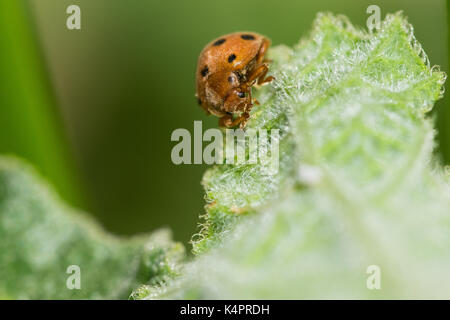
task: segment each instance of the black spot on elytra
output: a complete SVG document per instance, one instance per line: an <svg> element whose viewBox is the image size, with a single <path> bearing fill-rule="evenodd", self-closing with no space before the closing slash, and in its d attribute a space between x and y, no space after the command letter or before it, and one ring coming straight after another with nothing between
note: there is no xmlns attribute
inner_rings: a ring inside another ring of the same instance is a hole
<svg viewBox="0 0 450 320"><path fill-rule="evenodd" d="M202 78L203 77L205 77L208 73L209 71L208 66L205 66L201 71Z"/></svg>
<svg viewBox="0 0 450 320"><path fill-rule="evenodd" d="M228 58L228 62L230 63L234 61L236 59L236 55L235 54L231 54Z"/></svg>
<svg viewBox="0 0 450 320"><path fill-rule="evenodd" d="M213 46L219 46L225 42L226 40L227 39L222 38L218 40L213 43Z"/></svg>
<svg viewBox="0 0 450 320"><path fill-rule="evenodd" d="M253 35L249 34L242 34L241 37L242 39L247 40L255 40L255 37Z"/></svg>

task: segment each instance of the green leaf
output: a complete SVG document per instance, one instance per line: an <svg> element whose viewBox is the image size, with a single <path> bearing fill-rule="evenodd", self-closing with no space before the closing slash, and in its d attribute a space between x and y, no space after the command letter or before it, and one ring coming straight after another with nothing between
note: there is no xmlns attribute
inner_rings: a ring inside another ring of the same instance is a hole
<svg viewBox="0 0 450 320"><path fill-rule="evenodd" d="M377 33L368 33L352 26L345 17L322 13L317 16L311 35L292 49L284 46L275 47L270 51L271 71L277 79L270 85L258 90L256 95L262 106L254 108L248 128L279 129L281 133L280 152L280 174L273 177L266 175L262 165L217 166L208 171L204 176L207 204L203 228L194 242L194 251L199 254L195 260L185 265L181 276L162 285L146 287L146 292L140 298L274 299L321 298L450 298L450 218L450 195L449 178L432 157L434 142L433 122L425 116L436 100L441 97L445 74L432 67L402 13L388 15ZM381 269L381 290L369 290L366 283L371 275L366 272L373 264Z"/></svg>
<svg viewBox="0 0 450 320"><path fill-rule="evenodd" d="M0 161L0 296L11 299L108 299L127 298L136 286L143 283L161 283L178 274L178 262L184 255L183 245L170 241L170 233L166 230L161 230L149 235L144 235L128 239L116 237L106 233L90 218L64 205L30 167L15 159L2 157ZM67 288L66 283L71 274L65 273L70 265L77 265L80 269L81 290Z"/></svg>

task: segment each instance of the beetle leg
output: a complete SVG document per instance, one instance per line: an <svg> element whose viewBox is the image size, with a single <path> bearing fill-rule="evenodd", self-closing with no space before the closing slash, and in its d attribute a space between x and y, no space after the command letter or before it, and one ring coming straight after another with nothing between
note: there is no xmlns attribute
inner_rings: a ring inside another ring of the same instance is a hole
<svg viewBox="0 0 450 320"><path fill-rule="evenodd" d="M238 125L242 130L246 125L250 116L250 112L252 107L252 104L247 104L246 109L242 112L240 116L233 120L233 115L231 114L227 114L219 119L219 126L224 127L230 128L235 127Z"/></svg>
<svg viewBox="0 0 450 320"><path fill-rule="evenodd" d="M267 39L265 39L262 44L258 53L257 61L256 61L258 65L264 63L262 62L267 61L267 58L265 61L265 55L270 45L270 41Z"/></svg>
<svg viewBox="0 0 450 320"><path fill-rule="evenodd" d="M264 63L258 67L254 72L251 77L253 82L254 81L257 80L257 84L260 85L264 84L265 83L271 82L274 78L273 76L270 76L266 78L267 73L269 69L267 63Z"/></svg>
<svg viewBox="0 0 450 320"><path fill-rule="evenodd" d="M250 117L250 114L248 112L244 112L240 117L241 119L239 125L240 129L244 129Z"/></svg>
<svg viewBox="0 0 450 320"><path fill-rule="evenodd" d="M250 113L253 106L252 89L251 91L251 87L248 91L248 101L245 108L244 112L241 114L240 118L242 119L240 122L240 128L243 129L246 125L250 117Z"/></svg>
<svg viewBox="0 0 450 320"><path fill-rule="evenodd" d="M252 91L251 88L248 91L248 101L246 105L245 112L248 113L249 113L253 105Z"/></svg>
<svg viewBox="0 0 450 320"><path fill-rule="evenodd" d="M243 111L240 116L233 120L233 115L231 114L227 114L219 118L219 126L224 127L230 128L235 127L238 125L242 130L244 128L250 116L250 112L253 106L253 104L252 93L251 88L247 88L246 90L248 94ZM260 103L256 101L257 105L258 104Z"/></svg>
<svg viewBox="0 0 450 320"><path fill-rule="evenodd" d="M250 116L249 112L251 111L249 110L244 112L239 116L239 117L233 120L233 119L232 115L228 115L228 114L220 118L219 119L219 126L223 127L232 128L237 126L238 124L241 129L245 128L246 125Z"/></svg>
<svg viewBox="0 0 450 320"><path fill-rule="evenodd" d="M222 127L231 127L231 123L233 122L232 115L226 114L228 115L223 116L219 118L219 126Z"/></svg>
<svg viewBox="0 0 450 320"><path fill-rule="evenodd" d="M254 70L249 76L246 82L246 83L243 84L241 88L242 90L246 90L250 87L257 81L257 84L260 85L270 82L274 79L276 79L272 76L270 76L266 78L265 77L268 71L268 68L267 63L264 63L259 66L254 69Z"/></svg>
<svg viewBox="0 0 450 320"><path fill-rule="evenodd" d="M219 119L219 126L224 127L230 128L235 127L240 124L243 123L241 122L245 119L244 112L243 114L234 120L232 115L228 114L220 118Z"/></svg>
<svg viewBox="0 0 450 320"><path fill-rule="evenodd" d="M257 82L258 85L262 85L263 84L268 83L275 79L273 76L266 77L268 70L267 64L263 64L264 67L259 76Z"/></svg>

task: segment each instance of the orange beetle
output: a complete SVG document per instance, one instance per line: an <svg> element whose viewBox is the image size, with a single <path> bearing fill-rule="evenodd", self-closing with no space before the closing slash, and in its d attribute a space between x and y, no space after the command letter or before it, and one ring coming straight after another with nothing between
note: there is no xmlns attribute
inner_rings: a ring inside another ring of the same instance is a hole
<svg viewBox="0 0 450 320"><path fill-rule="evenodd" d="M219 126L234 127L238 125L242 128L246 126L253 103L259 103L252 100L251 89L254 84L262 85L273 80L272 76L266 77L268 70L268 61L264 59L266 52L270 45L270 40L263 36L252 32L236 32L218 38L209 43L202 51L199 57L196 74L196 95L199 105L208 113L219 117Z"/></svg>

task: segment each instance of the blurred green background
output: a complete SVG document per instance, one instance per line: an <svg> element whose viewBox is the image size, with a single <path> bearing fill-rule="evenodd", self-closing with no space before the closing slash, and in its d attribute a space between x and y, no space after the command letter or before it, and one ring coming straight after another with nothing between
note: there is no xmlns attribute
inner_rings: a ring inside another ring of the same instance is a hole
<svg viewBox="0 0 450 320"><path fill-rule="evenodd" d="M381 14L403 10L414 26L416 36L426 50L432 64L437 64L448 73L447 22L447 6L445 1L432 0L426 1L330 1L252 1L232 0L225 1L121 0L0 0L0 153L16 154L33 163L68 203L93 213L107 229L118 234L132 234L149 231L162 226L171 226L176 239L186 243L197 230L198 216L203 213L203 193L200 181L206 165L173 165L169 155L174 144L169 139L175 128L186 128L193 132L193 120L204 120L203 128L215 127L218 119L206 116L196 104L194 97L194 72L198 55L204 45L217 36L234 31L249 30L267 35L275 44L294 44L309 31L314 17L318 11L330 11L347 15L354 24L365 27L367 17L366 8L374 3L381 8ZM450 120L449 99L442 99L433 111L438 115L439 145L438 155L446 164L450 163ZM75 3L81 7L81 30L67 30L66 25L66 7Z"/></svg>

